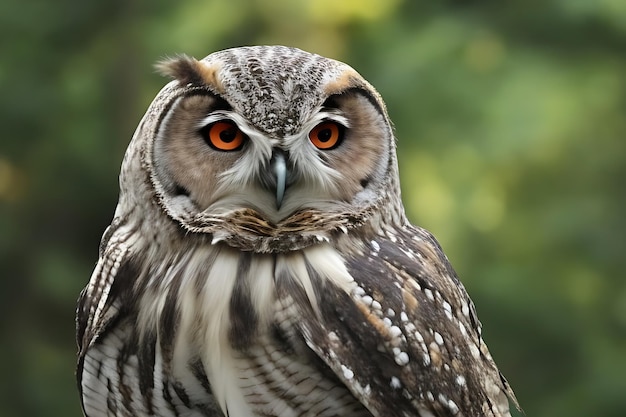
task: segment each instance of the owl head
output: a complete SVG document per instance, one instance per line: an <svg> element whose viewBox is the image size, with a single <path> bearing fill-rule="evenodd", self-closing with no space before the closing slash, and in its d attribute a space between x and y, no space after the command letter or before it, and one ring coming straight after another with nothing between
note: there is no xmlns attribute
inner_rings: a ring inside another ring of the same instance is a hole
<svg viewBox="0 0 626 417"><path fill-rule="evenodd" d="M347 64L281 45L235 48L214 53L201 60L183 56L161 62L157 68L172 79L157 95L137 129L125 158L120 176L121 194L118 210L131 209L149 201L185 234L199 235L215 242L223 241L236 248L260 252L279 252L302 248L372 222L400 222L404 218L399 189L394 136L382 99L373 87Z"/></svg>

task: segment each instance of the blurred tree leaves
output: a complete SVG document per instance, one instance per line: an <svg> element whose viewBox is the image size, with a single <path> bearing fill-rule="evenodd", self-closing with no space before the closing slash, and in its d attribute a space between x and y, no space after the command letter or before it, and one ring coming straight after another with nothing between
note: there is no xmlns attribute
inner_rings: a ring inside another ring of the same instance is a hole
<svg viewBox="0 0 626 417"><path fill-rule="evenodd" d="M2 341L0 345L0 416L81 415L73 375L75 357L73 318L75 301L95 263L99 238L112 216L117 197L117 174L126 145L145 108L165 81L153 73L152 62L179 52L201 57L217 49L246 44L275 43L291 45L340 59L352 65L377 87L386 100L397 130L405 205L413 221L431 230L440 240L477 305L491 350L529 416L623 416L626 410L626 292L625 271L626 211L626 3L620 0L482 1L292 1L282 0L78 2L74 0L20 2L8 0L0 4L0 87L0 119L5 130L0 143L0 302Z"/></svg>

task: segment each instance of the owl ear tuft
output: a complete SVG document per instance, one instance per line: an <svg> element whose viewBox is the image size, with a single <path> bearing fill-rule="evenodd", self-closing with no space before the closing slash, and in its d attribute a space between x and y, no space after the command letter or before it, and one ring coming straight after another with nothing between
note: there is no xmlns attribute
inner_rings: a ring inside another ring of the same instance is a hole
<svg viewBox="0 0 626 417"><path fill-rule="evenodd" d="M156 70L162 75L177 80L183 84L194 84L201 85L205 84L202 65L199 61L192 57L185 55L180 55L173 58L167 58L156 63L155 66Z"/></svg>

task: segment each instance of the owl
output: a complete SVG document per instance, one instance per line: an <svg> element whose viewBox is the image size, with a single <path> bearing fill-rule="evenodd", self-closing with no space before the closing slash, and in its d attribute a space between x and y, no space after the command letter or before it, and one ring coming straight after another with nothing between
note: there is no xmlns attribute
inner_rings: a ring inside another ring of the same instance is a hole
<svg viewBox="0 0 626 417"><path fill-rule="evenodd" d="M200 61L183 55L158 64L160 71L173 79L160 91L141 120L124 157L120 175L120 198L111 224L104 232L95 269L77 307L78 387L85 416L218 416L222 417L287 416L510 416L509 403L517 405L513 392L495 364L481 336L481 327L473 304L436 240L429 232L408 222L401 199L394 133L384 103L377 91L350 66L334 60L281 45L233 48L211 54Z"/></svg>

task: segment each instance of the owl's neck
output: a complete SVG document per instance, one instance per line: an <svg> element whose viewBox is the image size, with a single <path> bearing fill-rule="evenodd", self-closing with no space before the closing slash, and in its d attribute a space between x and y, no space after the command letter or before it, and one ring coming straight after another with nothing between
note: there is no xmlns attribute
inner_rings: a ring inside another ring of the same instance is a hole
<svg viewBox="0 0 626 417"><path fill-rule="evenodd" d="M355 284L337 250L327 242L301 250L280 254L259 254L239 251L224 244L210 245L199 245L169 259L147 263L151 265L168 265L146 273L146 283L139 303L138 328L154 331L161 338L169 338L174 341L171 357L164 357L163 362L170 361L174 375L184 380L191 358L200 358L215 396L223 409L229 404L243 404L234 358L254 345L258 339L267 335L273 322L297 297L299 303L307 303L313 315L319 313L319 286L333 285L349 293ZM177 322L171 321L171 316L177 317Z"/></svg>

